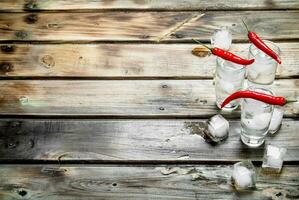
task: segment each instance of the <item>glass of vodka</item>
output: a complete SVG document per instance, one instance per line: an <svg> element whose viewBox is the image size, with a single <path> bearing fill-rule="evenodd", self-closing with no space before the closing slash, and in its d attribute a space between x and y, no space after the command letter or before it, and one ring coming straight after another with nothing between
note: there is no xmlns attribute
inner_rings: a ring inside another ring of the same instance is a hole
<svg viewBox="0 0 299 200"><path fill-rule="evenodd" d="M268 85L272 84L274 81L277 68L278 64L273 58L269 56L259 49L253 44L251 44L249 48L249 59L255 58L255 62L251 64L251 65L247 67L247 80L255 84ZM280 48L272 42L265 40L264 39L265 44L269 47L279 56L280 56Z"/></svg>
<svg viewBox="0 0 299 200"><path fill-rule="evenodd" d="M243 98L241 105L241 139L243 143L251 147L257 147L263 144L266 135L268 131L272 116L273 112L273 105L270 105L263 102L248 98ZM249 87L248 90L259 92L272 95L274 94L271 90L264 88Z"/></svg>
<svg viewBox="0 0 299 200"><path fill-rule="evenodd" d="M240 65L223 59L217 56L216 61L215 86L216 100L216 104L220 109L220 107L222 103L228 96L237 91L242 89L243 87L244 82L245 78L246 70L244 65ZM234 100L228 104L222 109L224 110L231 111L235 109L239 106L239 102L238 100Z"/></svg>

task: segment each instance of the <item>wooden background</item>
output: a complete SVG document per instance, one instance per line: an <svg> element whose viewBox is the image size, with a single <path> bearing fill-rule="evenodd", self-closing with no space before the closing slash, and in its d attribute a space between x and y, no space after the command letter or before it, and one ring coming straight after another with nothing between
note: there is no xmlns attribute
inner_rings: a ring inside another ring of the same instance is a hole
<svg viewBox="0 0 299 200"><path fill-rule="evenodd" d="M248 25L264 39L275 41L282 50L282 64L277 71L277 79L272 87L276 94L298 99L299 91L299 1L295 0L224 0L166 0L162 1L144 0L78 0L74 1L24 0L0 0L0 165L0 199L152 199L299 199L299 140L298 129L299 103L294 103L285 107L285 118L281 129L277 135L267 138L266 143L288 148L282 173L278 175L260 173L260 166L265 146L253 150L241 143L239 137L239 110L230 115L223 113L230 121L231 128L229 138L221 144L213 145L206 143L202 137L201 127L206 119L220 111L216 108L212 77L215 66L215 58L208 53L202 58L194 57L190 51L199 45L192 43L192 38L208 43L212 32L221 26L227 26L232 30L234 41L232 51L247 57L249 43L240 19L245 18ZM233 163L245 159L253 160L257 168L258 177L257 190L241 194L234 191L230 183L231 167Z"/></svg>

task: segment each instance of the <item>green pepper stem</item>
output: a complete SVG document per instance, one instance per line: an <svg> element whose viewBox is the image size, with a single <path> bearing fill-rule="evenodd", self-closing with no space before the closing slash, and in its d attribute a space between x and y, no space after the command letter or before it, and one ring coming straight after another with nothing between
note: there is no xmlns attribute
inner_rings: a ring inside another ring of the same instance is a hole
<svg viewBox="0 0 299 200"><path fill-rule="evenodd" d="M298 100L292 99L286 99L286 103L285 104L291 103L298 102Z"/></svg>
<svg viewBox="0 0 299 200"><path fill-rule="evenodd" d="M197 40L193 38L192 39L192 40L199 44L200 44L208 49L212 51L212 48L207 46L207 45L204 44Z"/></svg>
<svg viewBox="0 0 299 200"><path fill-rule="evenodd" d="M247 25L243 19L242 20L242 21L247 31L250 32L250 31Z"/></svg>

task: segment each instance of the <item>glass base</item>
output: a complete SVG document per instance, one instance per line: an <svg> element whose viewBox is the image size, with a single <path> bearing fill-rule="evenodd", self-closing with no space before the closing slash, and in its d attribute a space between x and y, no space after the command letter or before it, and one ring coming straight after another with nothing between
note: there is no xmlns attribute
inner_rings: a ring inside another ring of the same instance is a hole
<svg viewBox="0 0 299 200"><path fill-rule="evenodd" d="M241 132L241 141L246 145L250 147L257 147L261 146L264 142L265 141L265 137L260 138L256 139L258 138L249 137L245 135Z"/></svg>
<svg viewBox="0 0 299 200"><path fill-rule="evenodd" d="M247 82L247 87L253 86L258 87L267 88L271 86L274 82L274 80L270 82L260 82L252 80L251 81L248 77Z"/></svg>

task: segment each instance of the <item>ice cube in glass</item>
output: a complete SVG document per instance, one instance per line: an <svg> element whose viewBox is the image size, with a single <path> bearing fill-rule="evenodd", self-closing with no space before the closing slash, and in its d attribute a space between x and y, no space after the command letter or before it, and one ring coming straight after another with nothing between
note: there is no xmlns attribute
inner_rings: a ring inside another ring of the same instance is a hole
<svg viewBox="0 0 299 200"><path fill-rule="evenodd" d="M281 170L283 165L283 159L285 155L287 150L285 148L281 148L276 146L270 145L268 145L264 155L262 167L264 172L273 172L280 173Z"/></svg>
<svg viewBox="0 0 299 200"><path fill-rule="evenodd" d="M231 178L233 186L238 190L244 190L251 189L255 188L256 178L256 171L254 166L251 161L244 161L234 164L233 169L232 176Z"/></svg>
<svg viewBox="0 0 299 200"><path fill-rule="evenodd" d="M223 140L228 137L229 131L229 123L222 115L218 114L210 118L207 122L207 126L205 131L205 135L214 142L218 142Z"/></svg>

